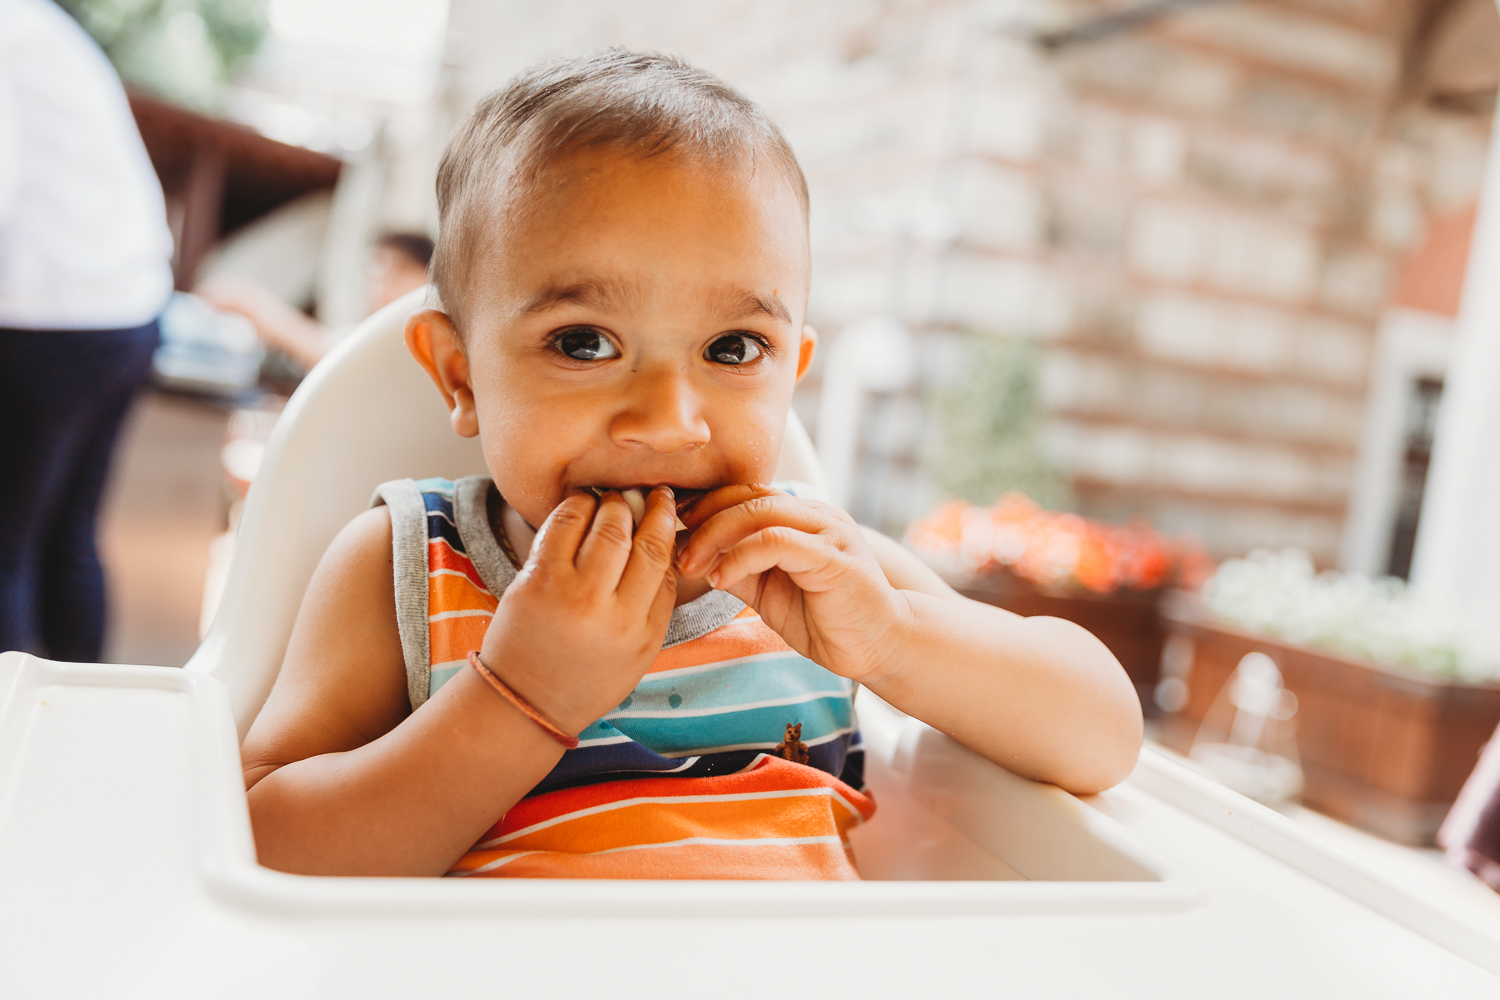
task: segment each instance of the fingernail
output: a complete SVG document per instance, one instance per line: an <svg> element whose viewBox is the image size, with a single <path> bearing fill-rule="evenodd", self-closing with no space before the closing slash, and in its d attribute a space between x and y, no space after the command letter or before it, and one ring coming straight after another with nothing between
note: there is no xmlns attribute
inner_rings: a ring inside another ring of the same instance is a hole
<svg viewBox="0 0 1500 1000"><path fill-rule="evenodd" d="M719 587L718 583L720 576L720 572L716 570L706 575L706 579L711 588L718 591Z"/></svg>
<svg viewBox="0 0 1500 1000"><path fill-rule="evenodd" d="M656 488L664 492L669 500L675 500L675 495L670 486L663 484Z"/></svg>

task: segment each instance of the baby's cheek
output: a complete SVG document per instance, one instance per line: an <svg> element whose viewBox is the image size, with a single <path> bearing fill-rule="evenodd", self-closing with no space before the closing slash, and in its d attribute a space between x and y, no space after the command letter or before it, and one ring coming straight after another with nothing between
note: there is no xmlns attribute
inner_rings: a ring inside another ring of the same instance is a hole
<svg viewBox="0 0 1500 1000"><path fill-rule="evenodd" d="M725 428L721 446L733 473L732 481L738 483L764 483L772 480L778 463L784 435L786 411L768 413L753 411L745 414L742 420Z"/></svg>
<svg viewBox="0 0 1500 1000"><path fill-rule="evenodd" d="M501 496L530 524L538 526L560 499L554 496L558 491L550 476L538 474L534 456L528 454L525 448L510 439L495 448L486 441L486 464Z"/></svg>

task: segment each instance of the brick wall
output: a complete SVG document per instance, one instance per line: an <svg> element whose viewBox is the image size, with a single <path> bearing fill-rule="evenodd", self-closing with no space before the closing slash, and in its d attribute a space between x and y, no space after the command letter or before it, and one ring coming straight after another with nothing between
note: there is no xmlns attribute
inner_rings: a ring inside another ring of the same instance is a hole
<svg viewBox="0 0 1500 1000"><path fill-rule="evenodd" d="M680 52L752 94L782 122L808 174L813 196L814 289L809 318L828 336L870 313L893 312L931 338L926 357L940 358L944 331L965 330L1041 339L1048 448L1070 480L1081 511L1111 518L1143 512L1166 530L1196 530L1219 555L1261 544L1299 544L1331 563L1347 499L1376 321L1398 260L1421 237L1426 216L1474 197L1487 133L1484 116L1438 115L1403 99L1418 12L1409 0L1264 0L1207 7L1113 39L1048 54L1021 36L1031 25L1070 23L1103 9L1090 5L944 0L613 3L583 0L564 5L452 0L446 104L450 118L529 61L614 43ZM916 456L930 439L914 395L873 401L863 475L864 517L894 529L933 499ZM799 392L798 409L811 422L816 375Z"/></svg>

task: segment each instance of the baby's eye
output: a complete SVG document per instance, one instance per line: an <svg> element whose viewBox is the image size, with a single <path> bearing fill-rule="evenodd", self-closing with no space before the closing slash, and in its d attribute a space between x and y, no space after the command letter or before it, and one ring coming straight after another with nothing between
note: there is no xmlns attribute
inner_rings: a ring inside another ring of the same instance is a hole
<svg viewBox="0 0 1500 1000"><path fill-rule="evenodd" d="M577 328L565 332L556 338L555 343L560 351L571 358L578 360L601 360L618 356L619 352L610 340L597 331L587 328Z"/></svg>
<svg viewBox="0 0 1500 1000"><path fill-rule="evenodd" d="M726 365L743 365L759 359L764 352L762 345L750 335L736 333L721 336L709 345L704 355L707 360Z"/></svg>

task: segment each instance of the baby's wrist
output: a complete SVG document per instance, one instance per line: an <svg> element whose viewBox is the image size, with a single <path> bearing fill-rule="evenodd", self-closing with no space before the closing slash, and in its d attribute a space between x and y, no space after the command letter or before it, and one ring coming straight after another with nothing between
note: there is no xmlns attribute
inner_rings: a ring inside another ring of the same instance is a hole
<svg viewBox="0 0 1500 1000"><path fill-rule="evenodd" d="M899 678L903 675L911 658L907 654L919 623L917 614L905 592L897 590L894 594L895 602L895 616L877 642L869 667L859 678L853 678L863 685L879 693L878 689L899 682Z"/></svg>
<svg viewBox="0 0 1500 1000"><path fill-rule="evenodd" d="M584 705L564 691L554 678L532 668L524 655L515 655L486 643L480 654L484 663L502 682L563 732L575 737L599 716L590 705Z"/></svg>
<svg viewBox="0 0 1500 1000"><path fill-rule="evenodd" d="M467 658L469 664L491 688L566 750L576 749L579 744L576 734L568 732L502 681L484 662L478 651L469 651Z"/></svg>

